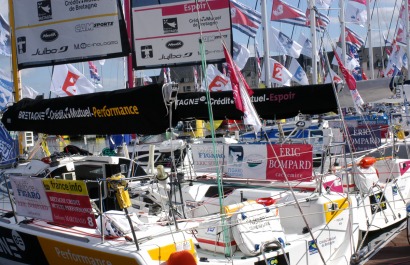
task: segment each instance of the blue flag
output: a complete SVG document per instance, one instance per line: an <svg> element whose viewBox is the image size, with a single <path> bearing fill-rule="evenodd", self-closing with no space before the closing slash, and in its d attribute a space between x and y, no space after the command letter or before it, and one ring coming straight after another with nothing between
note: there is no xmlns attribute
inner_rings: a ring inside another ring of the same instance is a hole
<svg viewBox="0 0 410 265"><path fill-rule="evenodd" d="M17 140L14 140L9 133L5 128L1 122L0 125L0 165L2 166L11 165L15 162L16 162L18 151L18 144Z"/></svg>

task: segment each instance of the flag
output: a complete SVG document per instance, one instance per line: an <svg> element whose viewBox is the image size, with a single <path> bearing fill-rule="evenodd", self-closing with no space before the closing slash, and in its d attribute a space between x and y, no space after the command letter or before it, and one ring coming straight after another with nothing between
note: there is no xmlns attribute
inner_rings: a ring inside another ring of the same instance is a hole
<svg viewBox="0 0 410 265"><path fill-rule="evenodd" d="M327 11L330 7L333 1L334 0L316 0L315 3L317 8L319 9L323 9Z"/></svg>
<svg viewBox="0 0 410 265"><path fill-rule="evenodd" d="M11 42L10 31L10 27L9 25L1 14L0 15L0 55L9 56L11 56Z"/></svg>
<svg viewBox="0 0 410 265"><path fill-rule="evenodd" d="M88 62L90 74L91 80L94 80L92 81L96 82L101 80L100 76L99 76L97 68L93 62L90 61Z"/></svg>
<svg viewBox="0 0 410 265"><path fill-rule="evenodd" d="M359 3L363 5L366 5L366 0L350 0L350 1Z"/></svg>
<svg viewBox="0 0 410 265"><path fill-rule="evenodd" d="M206 74L207 82L209 89L209 91L214 92L232 90L232 89L229 78L224 74L219 71L214 65L210 64L207 67ZM205 84L202 86L205 87Z"/></svg>
<svg viewBox="0 0 410 265"><path fill-rule="evenodd" d="M311 58L313 57L313 48L312 43L302 32L299 36L298 42L302 47L301 54L302 54ZM318 51L316 51L316 55L317 61L319 60L318 55Z"/></svg>
<svg viewBox="0 0 410 265"><path fill-rule="evenodd" d="M280 0L274 0L273 2L271 16L271 21L275 21L287 23L295 25L306 26L306 17L305 13L301 10L297 8L291 6L284 2Z"/></svg>
<svg viewBox="0 0 410 265"><path fill-rule="evenodd" d="M7 106L8 104L13 102L14 101L13 92L14 88L13 86L13 82L11 81L11 77L7 74L5 74L0 68L0 110L4 110Z"/></svg>
<svg viewBox="0 0 410 265"><path fill-rule="evenodd" d="M293 75L291 79L302 85L307 85L309 84L307 76L305 72L298 62L295 58L292 58L292 59L291 63L289 67L289 72Z"/></svg>
<svg viewBox="0 0 410 265"><path fill-rule="evenodd" d="M22 98L28 98L35 99L39 93L37 91L30 87L25 85L23 85L22 88Z"/></svg>
<svg viewBox="0 0 410 265"><path fill-rule="evenodd" d="M347 43L352 45L356 47L359 51L364 44L364 40L357 34L351 29L347 27L345 27L346 33L346 39L345 37L346 43Z"/></svg>
<svg viewBox="0 0 410 265"><path fill-rule="evenodd" d="M172 82L171 79L171 72L169 67L167 67L167 71L166 75L167 73L167 78L168 82Z"/></svg>
<svg viewBox="0 0 410 265"><path fill-rule="evenodd" d="M403 24L399 22L398 21L397 30L395 41L398 43L402 43L400 44L406 45L407 41L407 37L404 30L405 26L401 25Z"/></svg>
<svg viewBox="0 0 410 265"><path fill-rule="evenodd" d="M294 41L290 38L280 31L273 27L271 27L271 31L269 35L270 46L271 50L282 52L285 54L290 56L294 58L299 58L300 54L302 50L302 46L298 43Z"/></svg>
<svg viewBox="0 0 410 265"><path fill-rule="evenodd" d="M169 82L171 80L168 81L167 75L167 71L166 68L163 68L163 74L164 84Z"/></svg>
<svg viewBox="0 0 410 265"><path fill-rule="evenodd" d="M316 14L316 18L315 16L317 30L324 30L330 22L330 20L328 16L320 12L318 13L320 14ZM310 27L310 10L308 7L306 10L306 26L309 27Z"/></svg>
<svg viewBox="0 0 410 265"><path fill-rule="evenodd" d="M255 131L258 132L262 127L260 120L252 103L250 97L254 92L250 89L240 71L233 61L225 45L223 45L224 52L227 63L228 69L230 73L230 77L233 93L236 108L244 113L244 123L249 125L253 125Z"/></svg>
<svg viewBox="0 0 410 265"><path fill-rule="evenodd" d="M71 96L75 95L86 94L95 92L95 87L93 83L89 81L86 77L71 64L67 64L63 65L58 65L54 66L54 68L51 83L50 91L60 97Z"/></svg>
<svg viewBox="0 0 410 265"><path fill-rule="evenodd" d="M358 60L352 57L348 54L346 54L346 68L351 71L355 69L356 67L360 67L360 64ZM341 57L342 53L342 51L340 47L337 47L336 52L339 58ZM339 64L336 57L334 57L332 61L332 64L335 65L339 65Z"/></svg>
<svg viewBox="0 0 410 265"><path fill-rule="evenodd" d="M367 12L365 7L361 9L354 6L350 3L348 3L346 8L345 11L345 22L351 22L364 26L365 23L366 25L367 19Z"/></svg>
<svg viewBox="0 0 410 265"><path fill-rule="evenodd" d="M152 83L152 78L149 78L151 77L145 75L145 73L143 73L143 85L150 85L148 84Z"/></svg>
<svg viewBox="0 0 410 265"><path fill-rule="evenodd" d="M240 3L235 0L231 0L231 15L232 27L236 29L253 38L255 38L258 30L262 22L262 18L261 13Z"/></svg>
<svg viewBox="0 0 410 265"><path fill-rule="evenodd" d="M330 73L327 74L325 79L325 83L331 83L331 80L337 84L339 84L343 83L343 81L341 77L339 76L330 68Z"/></svg>
<svg viewBox="0 0 410 265"><path fill-rule="evenodd" d="M2 123L0 123L0 144L1 148L0 165L4 166L7 165L11 165L15 163L16 163L19 151L18 142L12 138L10 134L6 129Z"/></svg>
<svg viewBox="0 0 410 265"><path fill-rule="evenodd" d="M256 65L256 69L257 67L256 71L259 78L261 77L261 66L260 55L258 49L258 45L256 41L255 44L255 49Z"/></svg>
<svg viewBox="0 0 410 265"><path fill-rule="evenodd" d="M275 60L271 58L270 59L269 61L271 73L269 79L271 82L284 86L288 86L290 85L290 81L292 78L292 74L281 64ZM262 80L265 80L265 72L266 71L262 70ZM263 68L264 70L265 65L264 63Z"/></svg>
<svg viewBox="0 0 410 265"><path fill-rule="evenodd" d="M250 56L250 53L248 49L240 44L234 41L233 42L233 59L236 64L240 69L241 71L245 66L247 61Z"/></svg>
<svg viewBox="0 0 410 265"><path fill-rule="evenodd" d="M333 49L334 55L338 63L339 67L346 82L350 90L355 90L356 88L356 81L352 75L350 73L345 67L339 57L339 56L335 50L336 49Z"/></svg>

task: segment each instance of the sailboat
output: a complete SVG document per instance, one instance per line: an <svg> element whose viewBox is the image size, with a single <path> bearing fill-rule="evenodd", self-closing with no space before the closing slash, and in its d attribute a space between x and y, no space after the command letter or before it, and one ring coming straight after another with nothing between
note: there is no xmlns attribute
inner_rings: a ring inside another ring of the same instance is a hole
<svg viewBox="0 0 410 265"><path fill-rule="evenodd" d="M6 242L0 256L6 262L33 264L80 264L84 262L146 264L171 263L175 255L183 254L185 260L174 261L176 265L191 262L202 264L257 264L285 262L292 264L345 264L355 252L359 236L356 201L350 198L349 194L326 189L321 179L315 188L303 186L297 192L292 185L282 181L283 186L261 192L256 189L251 195L248 188L241 194L237 188L240 200L217 204L220 211L184 220L177 210L186 206L174 203L175 172L166 173L160 167L154 175L133 174L134 165L116 158L89 157L76 160L72 158L54 161L49 164L31 162L21 167L4 171L3 178L9 179L11 188L6 184L7 195L2 202L9 207L1 217L2 241ZM27 129L56 134L107 134L128 133L155 134L166 131L174 121L186 115L204 116L208 107L204 104L197 108L199 115L182 109L203 101L178 98L174 85L157 85L55 99L21 100L12 106L3 114L2 121L9 131L23 131ZM199 6L192 1L140 7L133 11L143 15L134 19L135 25L143 25L154 20L162 34L172 34L184 29L185 24L180 21L179 12L188 18L190 29L211 24L204 15L206 21L201 21L190 12L197 9L207 13L208 7L203 3ZM140 29L134 26L134 37L143 41L136 56L141 67L154 67L164 61L170 64L179 62L188 63L189 59L201 60L188 44L192 43L194 38L188 36L182 40L184 50L157 55L163 48L160 41L152 42L158 32L147 28ZM160 186L158 193L154 196L163 207L164 219L157 223L159 215L153 215L144 199L151 195L155 186ZM212 51L210 61L218 61L219 48L216 31L207 33L201 38L213 43L207 51ZM213 117L229 114L243 116L232 104L217 104ZM209 1L214 12L229 12L229 1ZM134 207L128 191L140 190L146 188L138 207ZM41 21L50 19L46 1L42 1L38 7ZM64 221L57 212L63 208L83 212L84 215L65 215ZM208 183L207 189L200 189L198 185L191 186L200 190L203 196L195 196L195 201L205 199L213 189ZM91 9L103 3L77 4L72 3L74 9ZM299 95L315 92L306 87L283 92L284 96L297 90ZM175 35L162 42L173 50L175 46L182 45L174 41ZM334 101L309 108L332 109L337 106ZM123 210L118 212L108 207L108 201L117 203ZM258 166L259 159L245 161L254 169ZM323 92L332 93L332 86L324 85ZM223 15L217 16L219 26L224 26ZM92 167L88 173L81 172L81 166ZM37 213L27 206L34 205L43 212ZM26 57L21 66L31 66ZM298 112L294 109L290 109L284 116ZM42 258L34 259L33 252L38 253ZM233 97L232 92L228 92L227 102ZM217 154L214 150L209 156L214 159ZM225 195L220 193L217 200L222 200ZM101 207L94 208L90 200L97 204ZM157 22L157 16L165 16L161 21ZM196 94L203 99L210 95ZM268 105L261 103L262 108L270 109ZM267 90L258 93L278 93ZM223 184L218 175L217 184ZM54 58L57 63L64 59ZM96 197L89 196L96 191ZM223 94L212 95L220 98ZM217 185L217 191L223 187Z"/></svg>

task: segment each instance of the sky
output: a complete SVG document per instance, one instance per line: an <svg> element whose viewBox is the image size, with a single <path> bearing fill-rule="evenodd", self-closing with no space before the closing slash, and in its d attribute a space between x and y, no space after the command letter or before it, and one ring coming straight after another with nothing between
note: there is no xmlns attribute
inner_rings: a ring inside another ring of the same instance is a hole
<svg viewBox="0 0 410 265"><path fill-rule="evenodd" d="M379 47L383 42L383 34L391 40L395 30L399 8L402 2L398 0L395 8L395 0L372 0L371 4L378 7L373 14L372 21L373 47ZM103 87L96 91L108 91L125 88L125 83L126 77L124 73L124 67L126 64L124 58L117 58L113 59L108 59L103 66L95 62L99 73L102 79L101 83ZM25 69L20 72L23 85L29 86L49 99L52 67L40 67L36 68ZM340 9L338 0L333 0L330 10L329 16L331 21L328 29L334 44L338 41L340 34L340 27L338 15ZM309 28L295 27L288 24L275 22L269 22L268 24L280 30L288 36L297 41L302 31L306 36L309 36ZM245 46L250 43L251 56L253 56L253 47L254 41L249 39L246 35L234 29L232 34L235 41ZM307 6L307 0L282 0L293 6L297 7L299 2L299 8L304 11ZM0 0L0 12L7 21L9 16L8 11L8 0ZM362 27L355 24L346 24L352 29L361 36L366 36L367 32L367 27ZM250 7L255 8L260 12L260 1L254 0L236 0ZM10 69L11 62L9 58L0 56L0 67L6 71ZM143 75L151 76L158 75L159 70L152 70L138 71L135 73L139 78ZM89 78L88 63L73 64ZM259 52L263 52L263 47L262 30L259 29L256 40L259 44ZM267 12L266 16L270 18L272 6L272 0L262 0L267 2ZM388 31L390 22L393 25L392 30ZM330 45L327 41L324 46L329 49ZM368 41L365 45L368 46ZM391 22L393 16L393 21Z"/></svg>

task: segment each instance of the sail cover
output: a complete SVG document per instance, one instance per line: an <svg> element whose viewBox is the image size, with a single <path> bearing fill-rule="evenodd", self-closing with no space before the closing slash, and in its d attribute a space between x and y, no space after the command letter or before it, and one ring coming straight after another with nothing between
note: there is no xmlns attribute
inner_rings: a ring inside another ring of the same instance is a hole
<svg viewBox="0 0 410 265"><path fill-rule="evenodd" d="M89 1L53 1L49 0L35 1L27 1L13 0L15 24L15 39L17 47L17 59L19 69L92 60L106 58L127 56L130 50L121 6L119 0Z"/></svg>
<svg viewBox="0 0 410 265"><path fill-rule="evenodd" d="M333 111L337 114L337 104L331 83L330 84L313 85L281 88L254 89L254 94L250 97L253 103L259 116L264 119L280 119L294 117L299 113L306 114L320 114ZM177 107L173 115L177 119L182 120L192 118L209 120L208 113L206 96L204 92L198 92L194 93L178 94ZM232 91L223 91L221 92L215 92L211 93L211 100L214 119L241 119L243 115L242 111L237 110L234 103Z"/></svg>
<svg viewBox="0 0 410 265"><path fill-rule="evenodd" d="M84 135L93 134L121 134L126 133L149 134L157 134L164 133L169 126L169 113L164 102L162 90L162 84L154 84L136 88L49 99L24 99L9 107L3 115L2 122L8 131L33 131L50 134L80 134ZM279 119L293 117L299 113L308 114L319 114L332 111L337 113L337 106L332 87L330 84L304 86L283 88L255 89L251 99L260 117L266 119ZM197 92L193 93L179 93L176 102L177 106L172 108L173 126L179 121L195 118L209 120L209 115L205 93ZM222 92L211 92L211 99L214 119L242 119L243 113L235 108L232 91Z"/></svg>
<svg viewBox="0 0 410 265"><path fill-rule="evenodd" d="M169 127L168 114L162 95L162 85L155 84L143 87L96 93L67 97L48 99L23 99L7 109L3 115L2 121L8 131L33 131L43 133L61 135L67 134L72 135L79 134L83 135L96 134L121 134L126 133L149 134L159 134L164 132Z"/></svg>

